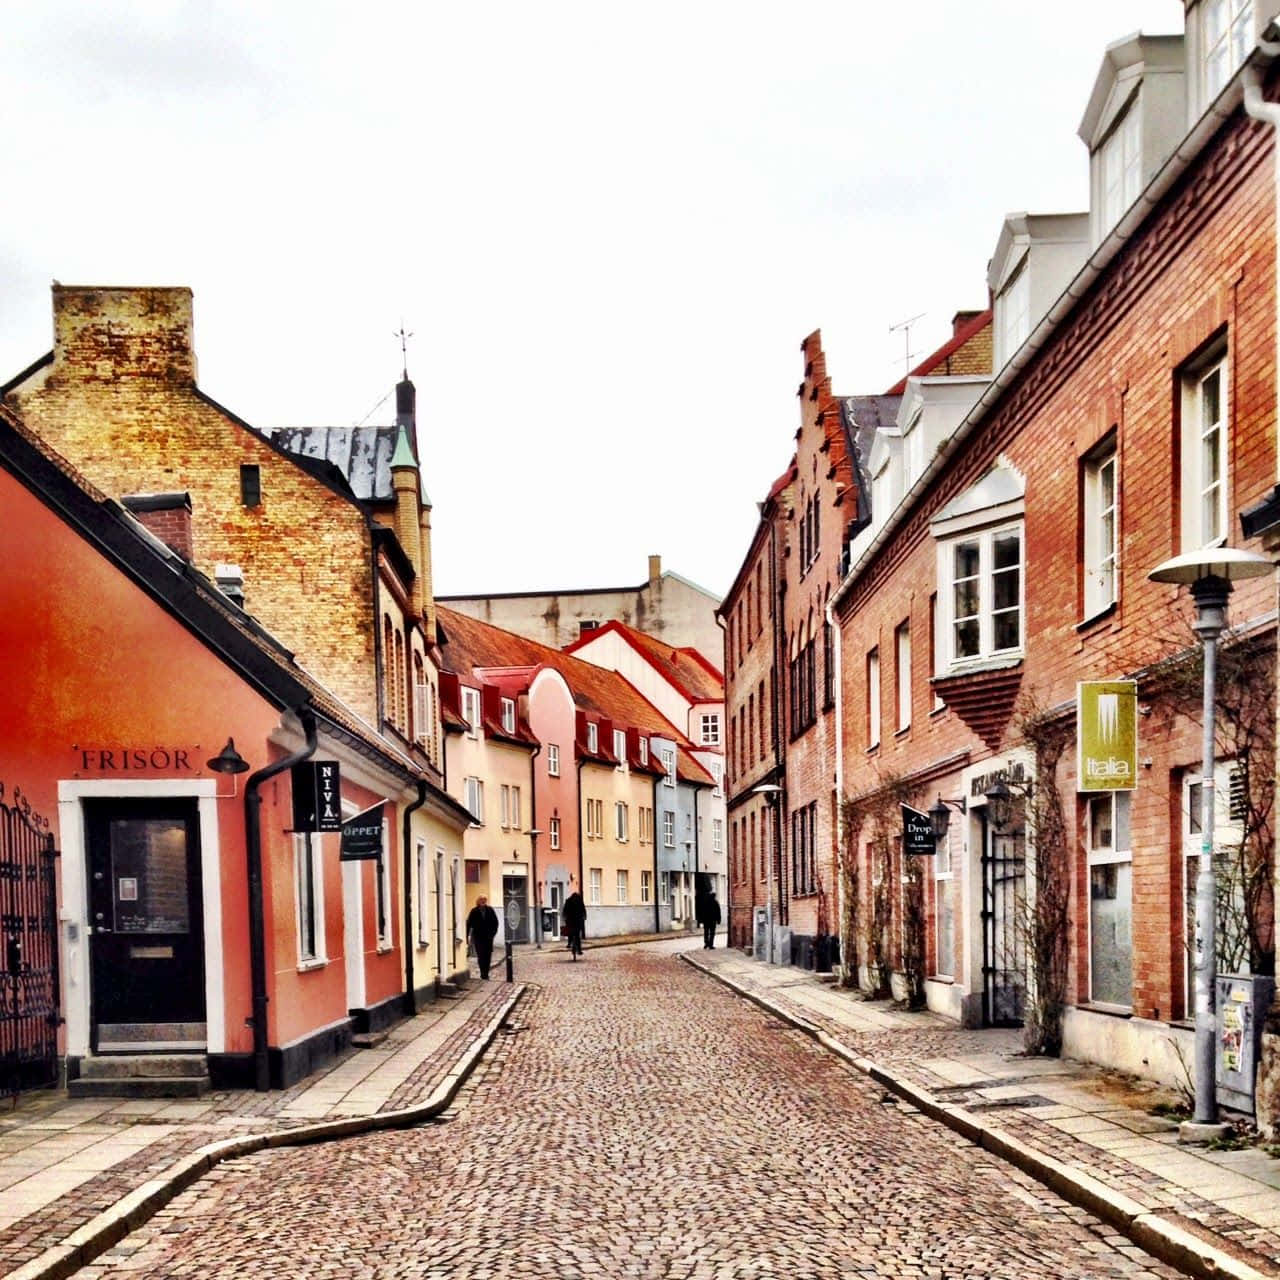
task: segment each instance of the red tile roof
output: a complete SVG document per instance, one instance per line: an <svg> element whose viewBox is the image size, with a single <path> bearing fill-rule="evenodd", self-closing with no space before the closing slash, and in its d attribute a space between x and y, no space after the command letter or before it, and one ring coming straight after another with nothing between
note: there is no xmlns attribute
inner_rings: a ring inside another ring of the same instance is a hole
<svg viewBox="0 0 1280 1280"><path fill-rule="evenodd" d="M723 674L696 649L690 647L676 648L615 619L565 647L564 653L575 654L603 634L613 631L638 652L671 684L691 702L722 702L725 696Z"/></svg>

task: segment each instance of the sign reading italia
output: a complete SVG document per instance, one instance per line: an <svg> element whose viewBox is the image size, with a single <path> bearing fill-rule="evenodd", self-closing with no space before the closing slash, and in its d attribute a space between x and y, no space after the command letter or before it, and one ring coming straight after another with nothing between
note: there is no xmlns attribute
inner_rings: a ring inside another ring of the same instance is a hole
<svg viewBox="0 0 1280 1280"><path fill-rule="evenodd" d="M902 852L907 855L923 855L928 856L936 854L936 844L929 815L903 804L901 808L903 825Z"/></svg>
<svg viewBox="0 0 1280 1280"><path fill-rule="evenodd" d="M307 760L293 766L291 773L293 808L293 831L308 832L334 833L342 830L340 774L338 761Z"/></svg>
<svg viewBox="0 0 1280 1280"><path fill-rule="evenodd" d="M1137 685L1134 681L1079 682L1077 697L1077 783L1079 791L1131 790L1137 786Z"/></svg>
<svg viewBox="0 0 1280 1280"><path fill-rule="evenodd" d="M385 801L379 803L347 820L341 827L340 861L375 859L381 856L383 845L384 813Z"/></svg>

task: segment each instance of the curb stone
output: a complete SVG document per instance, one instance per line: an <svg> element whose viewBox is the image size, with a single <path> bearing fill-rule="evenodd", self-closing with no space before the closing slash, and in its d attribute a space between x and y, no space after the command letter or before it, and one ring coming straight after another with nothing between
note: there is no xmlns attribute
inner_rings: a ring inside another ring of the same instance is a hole
<svg viewBox="0 0 1280 1280"><path fill-rule="evenodd" d="M1165 1263L1201 1280L1271 1280L1267 1275L1197 1235L1153 1212L1089 1175L1041 1153L997 1127L955 1105L943 1103L933 1095L852 1050L814 1024L698 962L690 953L680 953L680 958L692 968L717 981L777 1019L807 1034L826 1050L984 1150L1014 1165L1068 1201L1111 1225L1145 1251Z"/></svg>
<svg viewBox="0 0 1280 1280"><path fill-rule="evenodd" d="M434 1118L446 1110L526 991L528 984L516 984L513 992L425 1102L398 1110L314 1124L263 1134L250 1134L211 1142L175 1162L163 1174L140 1185L56 1245L4 1275L2 1280L64 1280L124 1238L217 1164L262 1150L310 1144L395 1128L408 1128Z"/></svg>

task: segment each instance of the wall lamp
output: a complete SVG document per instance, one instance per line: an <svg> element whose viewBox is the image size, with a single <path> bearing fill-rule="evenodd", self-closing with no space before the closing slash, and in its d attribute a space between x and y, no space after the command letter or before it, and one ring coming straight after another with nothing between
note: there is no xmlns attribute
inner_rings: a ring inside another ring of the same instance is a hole
<svg viewBox="0 0 1280 1280"><path fill-rule="evenodd" d="M1004 833L1012 824L1015 796L1003 778L997 778L985 792L988 819L996 833Z"/></svg>
<svg viewBox="0 0 1280 1280"><path fill-rule="evenodd" d="M939 794L937 801L928 811L932 832L935 842L946 838L950 825L950 814L952 809L963 815L967 810L966 802L963 796L958 801L945 801Z"/></svg>
<svg viewBox="0 0 1280 1280"><path fill-rule="evenodd" d="M233 779L233 791L227 795L215 792L215 798L234 798L238 793L237 775L249 771L250 764L242 758L235 747L233 738L229 737L220 753L206 762L208 768L219 774L231 775Z"/></svg>

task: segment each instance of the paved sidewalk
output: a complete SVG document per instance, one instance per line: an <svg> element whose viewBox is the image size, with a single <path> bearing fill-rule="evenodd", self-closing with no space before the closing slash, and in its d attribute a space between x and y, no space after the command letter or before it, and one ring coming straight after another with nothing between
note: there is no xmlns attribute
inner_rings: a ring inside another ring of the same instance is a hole
<svg viewBox="0 0 1280 1280"><path fill-rule="evenodd" d="M1177 1123L1150 1113L1162 1092L1075 1061L1022 1056L1018 1030L966 1030L934 1014L897 1011L888 1001L868 1001L804 970L756 962L734 949L688 951L683 957L821 1041L834 1054L887 1086L886 1103L923 1110L1113 1223L1149 1251L1196 1276L1280 1277L1280 1163L1258 1146L1229 1152L1177 1144Z"/></svg>
<svg viewBox="0 0 1280 1280"><path fill-rule="evenodd" d="M64 1090L45 1090L22 1096L13 1110L0 1113L0 1276L53 1278L71 1273L220 1160L270 1145L288 1145L423 1120L445 1108L525 988L498 982L469 984L455 1000L440 1000L392 1029L377 1048L352 1050L332 1065L282 1092L220 1091L192 1100L71 1099Z"/></svg>

